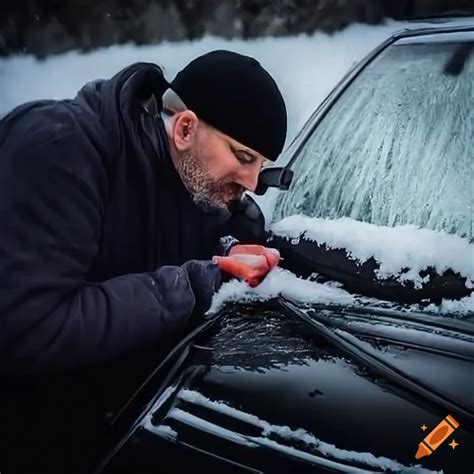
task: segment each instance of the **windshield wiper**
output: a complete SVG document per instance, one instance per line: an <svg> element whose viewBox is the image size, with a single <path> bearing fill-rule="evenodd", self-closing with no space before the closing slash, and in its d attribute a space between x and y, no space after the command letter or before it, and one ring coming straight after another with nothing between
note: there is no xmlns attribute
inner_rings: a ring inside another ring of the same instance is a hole
<svg viewBox="0 0 474 474"><path fill-rule="evenodd" d="M374 353L369 352L360 342L356 337L349 334L343 335L339 332L332 331L315 317L310 316L290 301L285 299L281 299L280 303L282 307L310 327L313 331L327 340L346 353L355 360L367 367L374 372L408 392L428 402L438 410L436 411L447 412L462 419L470 426L474 429L474 414L467 410L455 400L443 394L438 393L430 386L428 386L414 379L385 361Z"/></svg>
<svg viewBox="0 0 474 474"><path fill-rule="evenodd" d="M362 304L359 306L341 307L341 305L335 304L320 303L309 305L311 309L317 310L328 309L342 316L347 315L355 315L365 317L369 311L372 319L375 315L379 319L391 320L392 322L405 323L413 323L433 327L433 318L436 318L436 328L447 331L457 331L474 338L474 313L471 318L469 314L465 319L458 319L437 314L425 313L406 309L407 307L400 304L398 307L384 307L366 304ZM298 301L293 302L298 306Z"/></svg>
<svg viewBox="0 0 474 474"><path fill-rule="evenodd" d="M469 57L472 51L474 46L474 42L471 41L460 44L454 51L454 52L446 64L443 71L445 74L453 76L459 76L462 72Z"/></svg>

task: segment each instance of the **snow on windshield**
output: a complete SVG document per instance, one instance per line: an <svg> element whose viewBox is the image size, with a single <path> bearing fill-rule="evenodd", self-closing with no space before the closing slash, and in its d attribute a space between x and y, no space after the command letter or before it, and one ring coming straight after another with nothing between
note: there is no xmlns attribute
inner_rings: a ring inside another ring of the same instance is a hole
<svg viewBox="0 0 474 474"><path fill-rule="evenodd" d="M292 239L302 238L323 244L332 249L345 249L350 257L363 263L372 257L381 265L376 275L381 279L395 277L400 281L411 281L419 288L425 280L419 273L432 266L441 275L449 269L466 278L466 286L472 289L474 281L474 245L467 240L452 234L426 229L420 229L413 225L406 225L393 227L383 226L362 222L349 218L332 219L314 218L298 215L285 218L272 226L272 230L275 234Z"/></svg>
<svg viewBox="0 0 474 474"><path fill-rule="evenodd" d="M439 231L418 228L412 225L393 227L379 226L346 218L331 220L297 215L288 217L274 224L271 229L275 234L292 240L301 238L323 244L334 249L345 249L351 258L364 262L372 257L380 264L378 278L396 277L402 281L410 281L419 286L425 280L419 273L431 266L441 275L449 268L466 278L466 286L474 287L474 246L466 239ZM232 281L224 285L214 299L210 312L216 312L227 302L249 302L266 300L280 296L306 303L350 305L398 305L367 298L357 297L340 288L337 283L320 283L299 278L287 271L277 268L255 289L249 288L244 282ZM433 313L460 316L474 312L474 294L458 301L443 300L439 306L433 304L423 308L418 305L411 305L408 309Z"/></svg>
<svg viewBox="0 0 474 474"><path fill-rule="evenodd" d="M358 297L347 292L333 282L323 284L299 278L290 272L276 267L257 288L251 288L244 282L235 280L225 283L213 299L209 314L215 314L228 303L249 303L266 301L277 297L281 297L307 304L322 304L348 306L368 306L400 309L400 305L370 298ZM426 307L415 305L404 307L405 310L411 311L426 312L427 314L453 316L461 318L474 313L474 294L458 301L448 300L443 300L440 305L432 304Z"/></svg>

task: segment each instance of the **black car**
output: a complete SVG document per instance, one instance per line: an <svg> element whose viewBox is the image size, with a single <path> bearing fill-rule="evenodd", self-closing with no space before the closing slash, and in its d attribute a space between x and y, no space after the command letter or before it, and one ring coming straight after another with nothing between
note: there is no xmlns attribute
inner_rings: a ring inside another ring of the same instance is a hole
<svg viewBox="0 0 474 474"><path fill-rule="evenodd" d="M434 313L417 306L393 303L337 304L300 301L279 296L261 302L229 304L178 343L112 421L109 451L97 468L98 473L214 472L291 473L318 472L423 472L470 473L474 472L474 315L473 311ZM454 234L473 244L473 234L474 70L474 20L469 18L395 34L353 69L319 108L289 148L286 168L275 171L266 184L284 186L291 170L295 173L292 188L277 197L274 218L278 220L295 213L328 218L348 217L380 225L391 226L409 223ZM469 298L468 279L450 271L432 288L439 297ZM347 272L323 268L311 259L317 245L286 242L299 250L302 269L306 266L343 280ZM378 294L392 300L408 295L400 285ZM346 286L364 293L363 282L346 277Z"/></svg>

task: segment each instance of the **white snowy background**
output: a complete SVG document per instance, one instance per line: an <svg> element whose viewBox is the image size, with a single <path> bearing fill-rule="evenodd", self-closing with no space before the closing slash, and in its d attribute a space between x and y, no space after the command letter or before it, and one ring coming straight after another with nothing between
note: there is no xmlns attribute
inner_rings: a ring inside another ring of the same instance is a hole
<svg viewBox="0 0 474 474"><path fill-rule="evenodd" d="M167 43L148 46L121 45L99 49L89 53L71 52L41 60L28 56L19 56L0 60L0 117L15 106L29 100L53 98L72 98L85 82L100 78L109 78L124 67L138 61L153 62L163 66L167 79L171 80L177 72L196 56L215 49L228 49L255 57L267 68L277 81L285 97L289 114L289 130L287 143L301 127L312 112L353 64L392 33L409 25L405 23L390 22L381 26L370 26L355 24L334 35L318 33L311 36L303 35L285 38L268 38L253 40L226 40L209 36L193 42Z"/></svg>
<svg viewBox="0 0 474 474"><path fill-rule="evenodd" d="M334 35L321 33L284 38L269 38L254 40L227 40L211 37L191 42L171 43L139 47L131 45L113 46L84 54L75 51L41 60L28 56L19 56L0 60L0 118L17 105L30 100L52 98L73 98L76 92L85 82L100 78L109 78L122 68L134 62L143 61L157 63L164 68L165 75L170 81L177 72L196 56L215 49L228 49L254 56L269 70L280 86L287 104L289 119L288 144L310 115L347 71L361 58L395 31L416 25L392 21L380 26L370 26L355 24ZM277 268L257 289L251 290L243 283L234 281L225 285L215 299L213 309L217 309L225 301L245 298L249 300L267 298L281 294L306 301L348 304L357 304L360 300L334 285L303 281L288 272ZM387 233L383 228L378 231L369 225L362 229L358 223L353 223L353 233L359 239L353 243L353 254L357 254L362 241L364 258L374 255L377 249L367 249L367 242L378 241L380 236L388 248L399 249L398 253L380 257L385 266L403 266L397 259L402 258L407 252L406 248L400 248L400 232ZM463 261L456 249L466 243L456 242L450 255L436 255L436 244L442 236L432 235L432 264L445 268L446 262L460 261L458 270L472 280L474 276L472 245L467 247L469 262ZM410 228L409 257L415 269L425 263L427 253L425 236ZM428 310L443 313L469 313L474 311L474 296L458 302L445 301L440 307L431 306ZM326 240L337 240L339 235L352 235L346 228L352 224L346 221L343 226L336 222L332 225L326 224ZM314 228L314 223L306 225L308 229ZM286 232L291 235L291 229L286 228ZM416 261L417 253L421 257Z"/></svg>

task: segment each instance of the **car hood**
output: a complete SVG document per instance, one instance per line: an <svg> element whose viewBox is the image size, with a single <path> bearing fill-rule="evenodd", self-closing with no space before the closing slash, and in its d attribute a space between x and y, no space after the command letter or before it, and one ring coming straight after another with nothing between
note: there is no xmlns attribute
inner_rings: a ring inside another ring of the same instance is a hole
<svg viewBox="0 0 474 474"><path fill-rule="evenodd" d="M467 447L474 439L465 419L457 417L460 426L449 440L430 456L416 460L415 455L418 445L427 434L419 427L426 426L431 430L450 413L444 406L411 391L378 372L315 331L311 324L295 316L289 307L278 302L271 306L236 306L225 309L211 329L194 339L189 357L166 388L160 391L132 430L135 446L149 446L150 439L187 447L253 471L297 472L335 472L379 471L398 472L461 472L459 468L470 465ZM470 323L440 318L428 325L418 316L410 316L400 312L366 309L359 311L324 306L303 309L310 320L319 320L334 334L344 334L406 376L420 381L422 385L471 414L474 406L474 389L469 382L474 370L474 339ZM456 450L447 445L453 436L460 445Z"/></svg>

